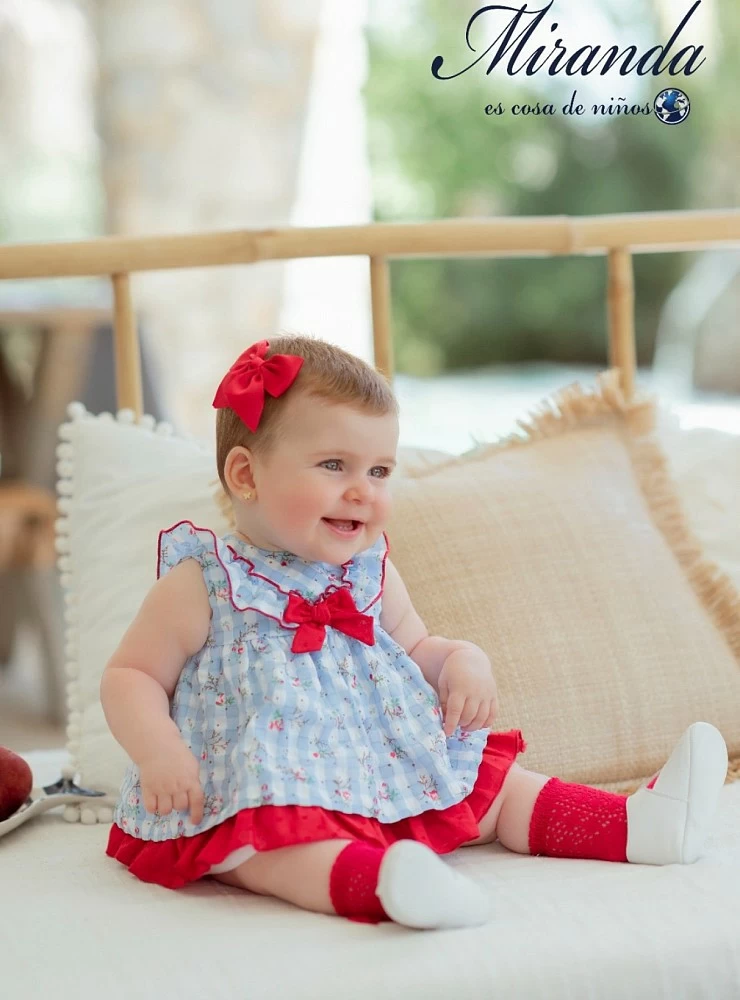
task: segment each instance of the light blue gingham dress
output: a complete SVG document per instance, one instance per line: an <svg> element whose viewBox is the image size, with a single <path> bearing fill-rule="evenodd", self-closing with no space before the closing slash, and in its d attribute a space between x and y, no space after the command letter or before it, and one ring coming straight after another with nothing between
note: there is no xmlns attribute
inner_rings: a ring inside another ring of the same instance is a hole
<svg viewBox="0 0 740 1000"><path fill-rule="evenodd" d="M260 549L232 534L220 537L185 520L160 533L158 576L191 557L201 565L212 611L210 631L203 649L186 661L175 690L170 714L200 764L200 778L205 796L204 818L194 825L185 811L160 817L144 809L137 767L132 762L126 773L113 819L125 833L154 842L196 834L216 826L242 809L268 805L316 806L391 823L432 810L443 810L460 802L473 790L489 730L457 731L445 738L438 696L415 662L379 625L388 542L386 534L342 566L305 560L290 553ZM373 617L373 646L328 625L321 650L293 654L291 647L298 625L282 621L290 590L315 603L329 588L349 587L358 611Z"/></svg>

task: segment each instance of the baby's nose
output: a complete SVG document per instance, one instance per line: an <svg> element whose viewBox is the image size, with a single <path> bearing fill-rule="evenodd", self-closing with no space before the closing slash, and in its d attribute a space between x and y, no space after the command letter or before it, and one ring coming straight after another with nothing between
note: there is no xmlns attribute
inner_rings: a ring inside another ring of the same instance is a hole
<svg viewBox="0 0 740 1000"><path fill-rule="evenodd" d="M351 498L355 498L365 502L371 498L371 488L369 483L365 482L355 483L349 488L348 493Z"/></svg>

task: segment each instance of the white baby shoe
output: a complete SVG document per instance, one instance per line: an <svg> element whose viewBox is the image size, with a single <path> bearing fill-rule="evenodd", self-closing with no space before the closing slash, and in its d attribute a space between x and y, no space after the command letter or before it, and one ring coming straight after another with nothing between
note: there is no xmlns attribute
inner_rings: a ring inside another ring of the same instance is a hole
<svg viewBox="0 0 740 1000"><path fill-rule="evenodd" d="M455 871L427 846L411 840L403 840L395 843L386 851L380 866L376 891L386 913L395 922L415 929L447 929L477 926L487 922L492 914L488 897L476 884Z"/></svg>
<svg viewBox="0 0 740 1000"><path fill-rule="evenodd" d="M685 731L665 765L644 785L627 799L627 860L632 863L661 865L694 863L699 857L705 840L711 829L728 767L728 755L725 741L717 728L707 722L696 722Z"/></svg>

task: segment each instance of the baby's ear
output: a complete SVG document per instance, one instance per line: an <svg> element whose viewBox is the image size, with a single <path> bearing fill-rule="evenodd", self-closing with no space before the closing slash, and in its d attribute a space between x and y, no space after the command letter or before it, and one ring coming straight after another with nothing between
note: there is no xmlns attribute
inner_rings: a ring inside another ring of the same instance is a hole
<svg viewBox="0 0 740 1000"><path fill-rule="evenodd" d="M244 490L254 489L254 480L252 468L252 456L248 449L240 445L236 445L228 453L224 462L223 475L228 487L232 492L237 494Z"/></svg>

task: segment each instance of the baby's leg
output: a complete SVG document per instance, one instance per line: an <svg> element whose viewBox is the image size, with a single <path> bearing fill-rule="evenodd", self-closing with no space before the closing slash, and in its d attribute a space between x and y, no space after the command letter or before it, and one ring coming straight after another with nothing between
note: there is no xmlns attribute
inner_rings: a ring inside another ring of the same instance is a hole
<svg viewBox="0 0 740 1000"><path fill-rule="evenodd" d="M514 762L509 772L501 792L502 802L499 809L495 830L495 837L508 849L521 854L531 853L529 835L534 808L542 790L550 779L546 776L526 770Z"/></svg>
<svg viewBox="0 0 740 1000"><path fill-rule="evenodd" d="M341 915L357 920L375 922L389 919L409 927L431 929L476 926L489 918L489 900L476 885L455 871L424 845L408 840L395 843L387 849L342 839L293 846L255 854L230 872L213 874L213 878L260 894L274 896L315 912Z"/></svg>
<svg viewBox="0 0 740 1000"><path fill-rule="evenodd" d="M336 914L330 895L330 873L338 856L351 841L345 840L329 840L312 843L295 845L255 854L232 871L211 875L215 879L262 895L273 896L290 902L304 909L326 914Z"/></svg>
<svg viewBox="0 0 740 1000"><path fill-rule="evenodd" d="M727 770L727 751L722 736L714 726L699 721L687 729L665 765L652 779L630 797L537 774L513 765L499 797L503 797L496 824L496 832L501 844L516 852L551 856L651 864L692 863L697 860L712 824Z"/></svg>
<svg viewBox="0 0 740 1000"><path fill-rule="evenodd" d="M548 778L523 769L515 762L509 770L499 793L487 812L479 822L480 836L461 846L474 846L494 843L498 839L508 848L519 853L528 853L528 843L526 832L534 804ZM501 815L507 802L507 815L502 820Z"/></svg>
<svg viewBox="0 0 740 1000"><path fill-rule="evenodd" d="M495 835L499 842L508 849L521 854L533 854L530 836L534 811L543 789L551 779L547 776L526 770L514 762L511 768L500 794L500 801L495 829ZM482 829L487 817L480 824Z"/></svg>

